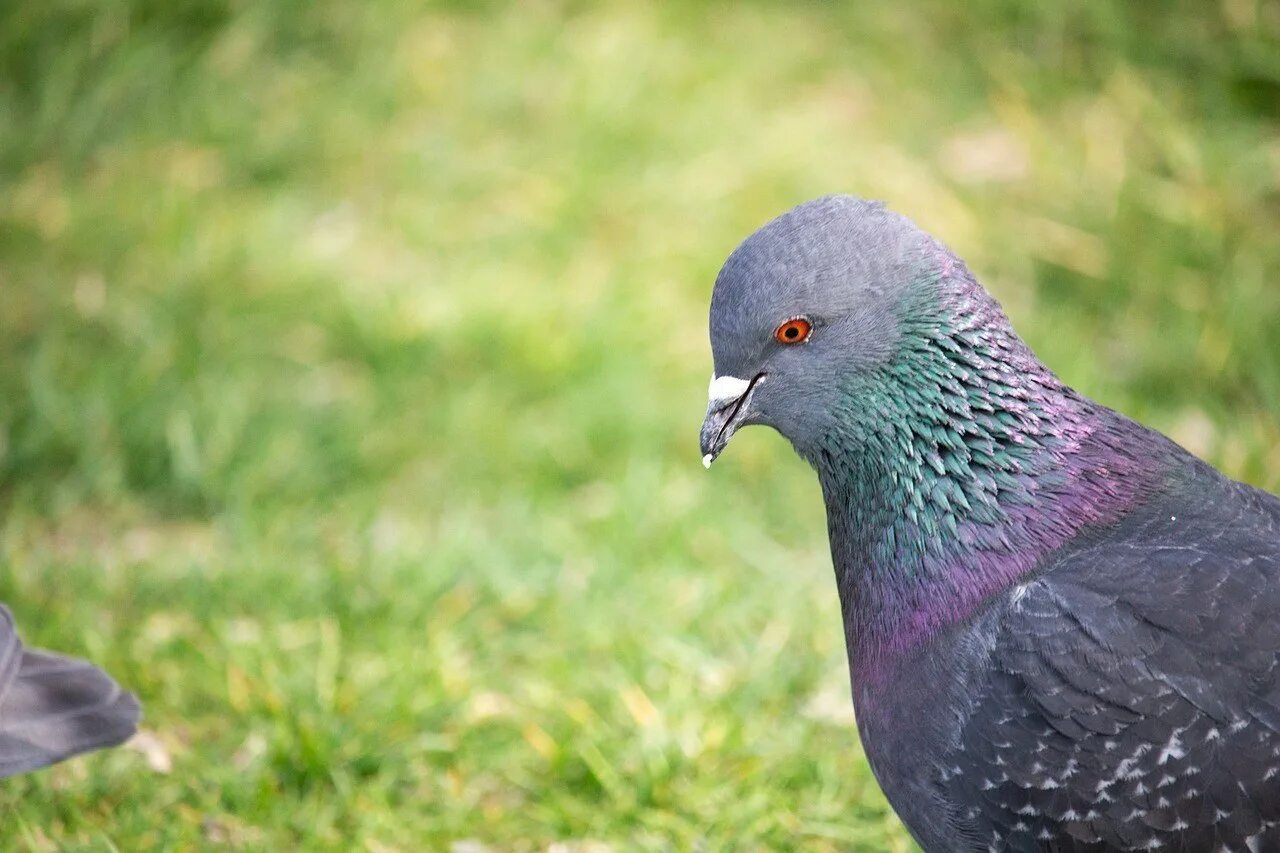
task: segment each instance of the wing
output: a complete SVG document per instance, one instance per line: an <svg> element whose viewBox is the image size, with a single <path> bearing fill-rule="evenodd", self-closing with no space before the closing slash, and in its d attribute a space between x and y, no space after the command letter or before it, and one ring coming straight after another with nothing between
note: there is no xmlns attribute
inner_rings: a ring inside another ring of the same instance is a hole
<svg viewBox="0 0 1280 853"><path fill-rule="evenodd" d="M122 743L135 732L140 712L138 702L101 670L86 662L23 647L8 609L0 604L0 778L40 768L87 751Z"/></svg>
<svg viewBox="0 0 1280 853"><path fill-rule="evenodd" d="M940 782L961 823L973 827L980 838L1002 850L1280 849L1280 501L1240 485L1220 480L1213 489L1184 489L1106 538L1078 549L1009 597L989 672L961 734L958 748L942 764Z"/></svg>

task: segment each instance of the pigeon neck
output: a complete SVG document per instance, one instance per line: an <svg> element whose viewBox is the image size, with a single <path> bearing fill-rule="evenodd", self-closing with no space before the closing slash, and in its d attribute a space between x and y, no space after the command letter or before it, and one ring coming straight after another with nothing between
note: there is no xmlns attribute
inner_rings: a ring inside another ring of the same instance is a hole
<svg viewBox="0 0 1280 853"><path fill-rule="evenodd" d="M1145 429L1077 395L1043 366L1014 332L995 302L963 270L954 282L941 282L943 299L903 320L899 355L874 374L851 379L826 438L808 455L819 472L827 508L829 531L852 661L870 675L880 662L921 645L946 627L966 619L993 596L1031 573L1043 558L1089 526L1115 521L1152 489L1160 476Z"/></svg>

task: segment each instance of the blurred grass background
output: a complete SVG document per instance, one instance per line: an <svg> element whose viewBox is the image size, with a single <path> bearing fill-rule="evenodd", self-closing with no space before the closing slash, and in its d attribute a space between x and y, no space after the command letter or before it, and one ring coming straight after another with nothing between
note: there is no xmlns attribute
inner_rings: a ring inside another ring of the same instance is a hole
<svg viewBox="0 0 1280 853"><path fill-rule="evenodd" d="M45 0L0 5L0 590L31 642L93 658L142 695L152 749L106 753L0 785L0 842L5 849L316 848L582 851L731 845L903 851L909 844L862 761L848 699L841 633L815 482L778 437L748 430L710 475L699 466L696 441L710 366L704 312L719 262L755 226L793 204L833 190L883 198L942 237L971 262L1045 360L1081 390L1167 431L1238 478L1280 489L1280 4L1247 0L1162 5L1045 3L780 4L474 3Z"/></svg>

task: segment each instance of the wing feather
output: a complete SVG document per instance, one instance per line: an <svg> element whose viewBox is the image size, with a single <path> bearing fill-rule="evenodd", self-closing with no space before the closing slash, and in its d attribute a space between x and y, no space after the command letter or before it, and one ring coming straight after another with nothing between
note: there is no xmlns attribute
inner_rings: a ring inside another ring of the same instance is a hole
<svg viewBox="0 0 1280 853"><path fill-rule="evenodd" d="M1229 481L1215 481L1200 504L1157 508L1128 528L1074 550L1007 601L990 663L954 752L939 764L960 770L939 777L944 794L978 837L990 839L1000 849L1213 849L1220 847L1280 850L1280 501Z"/></svg>
<svg viewBox="0 0 1280 853"><path fill-rule="evenodd" d="M106 673L86 661L23 647L9 610L0 604L0 778L44 767L75 755L121 743L135 733L141 710L134 696L120 688Z"/></svg>

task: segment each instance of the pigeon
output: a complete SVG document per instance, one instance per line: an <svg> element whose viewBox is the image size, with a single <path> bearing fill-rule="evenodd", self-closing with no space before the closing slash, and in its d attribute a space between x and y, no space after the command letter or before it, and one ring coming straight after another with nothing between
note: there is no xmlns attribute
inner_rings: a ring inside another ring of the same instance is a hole
<svg viewBox="0 0 1280 853"><path fill-rule="evenodd" d="M10 611L0 604L0 779L45 767L78 754L119 744L135 734L141 708L133 695L125 691L105 673L89 663L42 650L26 648L20 640Z"/></svg>
<svg viewBox="0 0 1280 853"><path fill-rule="evenodd" d="M932 236L878 202L834 195L803 204L762 227L733 251L714 282L709 321L714 370L699 445L708 468L740 427L757 424L773 426L817 472L824 500L860 739L875 778L915 841L926 851L1280 850L1280 498L1228 478L1164 436L1072 390L1039 361L963 262Z"/></svg>

